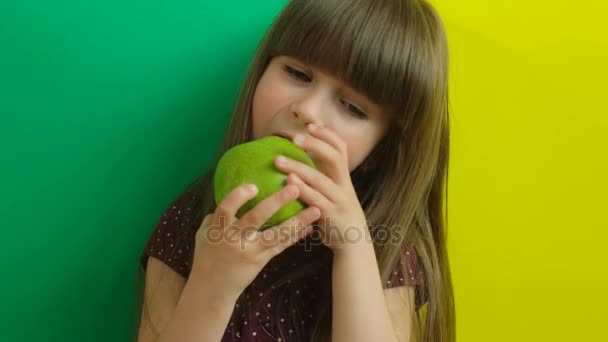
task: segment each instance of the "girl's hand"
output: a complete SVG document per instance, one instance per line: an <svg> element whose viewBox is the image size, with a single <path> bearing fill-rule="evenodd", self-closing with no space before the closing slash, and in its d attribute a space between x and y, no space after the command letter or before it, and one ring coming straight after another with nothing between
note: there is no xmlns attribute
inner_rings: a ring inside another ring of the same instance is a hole
<svg viewBox="0 0 608 342"><path fill-rule="evenodd" d="M284 157L278 157L275 162L278 168L288 174L288 183L297 185L301 193L300 199L311 206L318 207L321 211L321 219L319 223L321 240L327 246L335 253L340 253L349 247L369 241L369 234L365 215L358 198L350 177L346 144L337 134L326 128L308 124L308 131L312 134L307 136L302 135L294 137L294 143L305 150L313 154L318 170L298 161Z"/></svg>
<svg viewBox="0 0 608 342"><path fill-rule="evenodd" d="M297 198L299 194L298 188L292 185L288 185L260 202L238 220L235 216L239 208L257 194L249 185L242 185L230 192L217 207L215 212L205 217L196 235L192 272L191 276L199 276L212 283L212 288L217 289L227 298L236 299L241 293L256 277L269 260L313 231L311 223L319 218L319 209L311 205L293 217L274 227L259 231L260 226L269 219L272 215L286 204Z"/></svg>

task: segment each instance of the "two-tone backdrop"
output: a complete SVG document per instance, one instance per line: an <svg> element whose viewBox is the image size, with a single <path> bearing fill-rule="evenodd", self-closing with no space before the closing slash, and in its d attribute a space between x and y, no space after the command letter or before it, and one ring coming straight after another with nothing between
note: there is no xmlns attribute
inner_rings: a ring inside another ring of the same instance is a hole
<svg viewBox="0 0 608 342"><path fill-rule="evenodd" d="M260 1L134 0L75 1L7 0L0 2L0 257L0 341L128 341L138 260L144 244L166 206L206 167L216 148L254 49L285 0ZM452 140L449 187L449 249L456 294L458 341L606 341L608 334L603 326L607 314L606 195L608 188L606 83L607 75L606 6L603 2L434 0L447 27L450 49Z"/></svg>

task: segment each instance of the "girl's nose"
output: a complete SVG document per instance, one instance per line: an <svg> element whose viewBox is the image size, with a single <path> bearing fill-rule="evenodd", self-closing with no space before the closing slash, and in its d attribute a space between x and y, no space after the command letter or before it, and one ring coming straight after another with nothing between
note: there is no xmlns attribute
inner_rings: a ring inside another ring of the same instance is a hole
<svg viewBox="0 0 608 342"><path fill-rule="evenodd" d="M322 126L322 124L320 120L317 115L313 115L301 112L293 111L293 114L297 121L299 121L300 126L305 127L310 123L312 123L318 126Z"/></svg>
<svg viewBox="0 0 608 342"><path fill-rule="evenodd" d="M317 94L315 95L311 95L293 102L290 107L290 111L302 127L305 127L307 124L312 123L320 126L324 125L322 113L330 109L324 104L324 100L321 95Z"/></svg>

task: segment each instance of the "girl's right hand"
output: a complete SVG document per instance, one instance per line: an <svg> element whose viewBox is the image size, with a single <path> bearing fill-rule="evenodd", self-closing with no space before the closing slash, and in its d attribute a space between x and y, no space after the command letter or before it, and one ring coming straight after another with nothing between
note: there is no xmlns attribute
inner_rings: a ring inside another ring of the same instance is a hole
<svg viewBox="0 0 608 342"><path fill-rule="evenodd" d="M257 230L279 209L299 196L299 189L293 185L288 185L263 200L239 219L234 216L240 208L257 194L250 185L242 185L230 192L217 207L215 212L206 216L196 234L192 271L190 276L201 277L203 281L218 291L217 295L236 300L241 293L256 277L269 260L313 231L311 224L320 218L320 210L312 205L308 207L289 219L276 226L261 231Z"/></svg>

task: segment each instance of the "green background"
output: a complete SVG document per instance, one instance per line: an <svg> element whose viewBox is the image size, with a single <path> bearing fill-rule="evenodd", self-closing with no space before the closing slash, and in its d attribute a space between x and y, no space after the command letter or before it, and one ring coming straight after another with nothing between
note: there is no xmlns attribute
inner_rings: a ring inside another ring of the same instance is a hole
<svg viewBox="0 0 608 342"><path fill-rule="evenodd" d="M0 251L4 270L0 287L1 304L0 341L126 341L138 260L144 244L163 211L185 186L203 171L216 148L250 60L261 37L285 1L199 1L191 0L141 1L41 1L5 0L0 2L0 144L2 151L2 217L3 246Z"/></svg>

